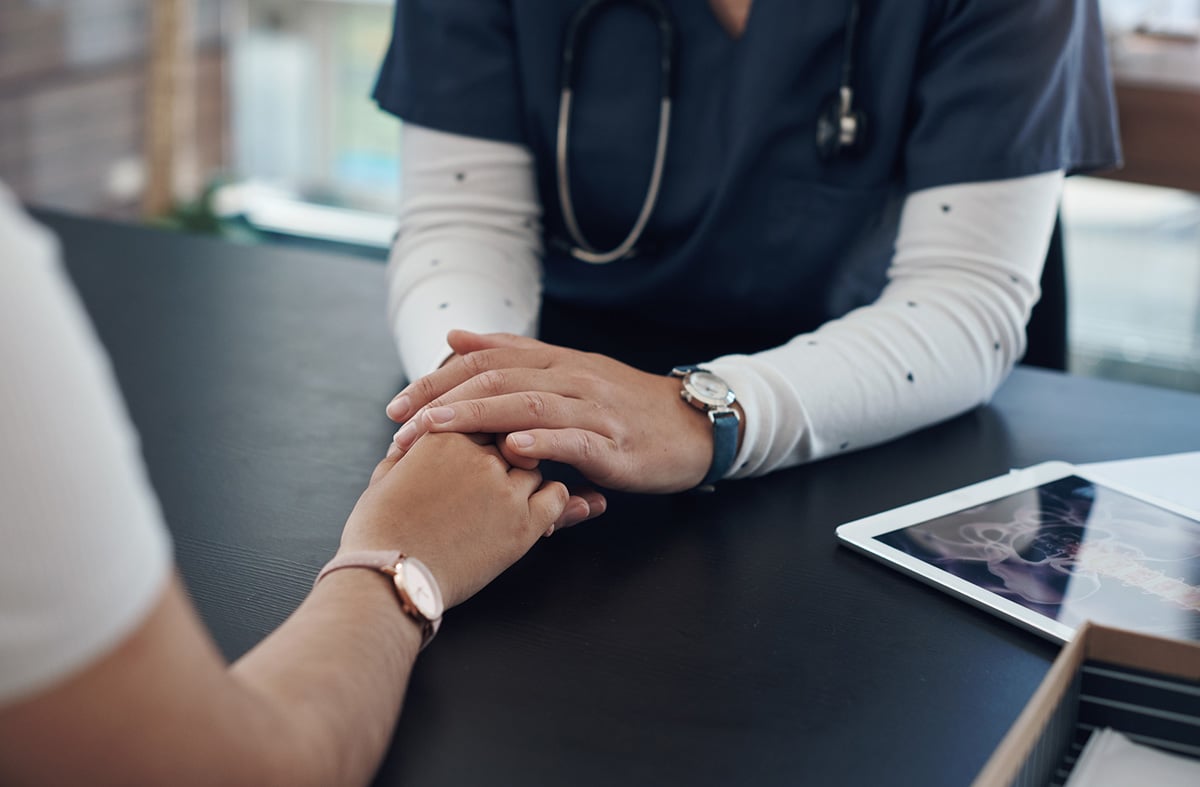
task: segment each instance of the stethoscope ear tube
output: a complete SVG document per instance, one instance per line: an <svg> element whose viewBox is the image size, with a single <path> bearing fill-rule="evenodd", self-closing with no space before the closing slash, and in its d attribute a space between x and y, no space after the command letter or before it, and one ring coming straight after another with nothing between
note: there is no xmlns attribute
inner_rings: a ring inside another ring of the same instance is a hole
<svg viewBox="0 0 1200 787"><path fill-rule="evenodd" d="M675 76L675 66L677 59L678 42L674 23L670 14L660 0L588 0L570 19L565 33L560 74L560 91L575 89L578 77L578 61L575 55L596 17L607 8L621 3L632 4L642 9L651 16L659 30L660 46L660 97L674 98L676 89Z"/></svg>
<svg viewBox="0 0 1200 787"><path fill-rule="evenodd" d="M675 91L675 65L677 57L677 44L674 25L668 12L659 0L589 0L572 17L566 29L560 76L560 98L556 140L556 167L558 196L564 222L574 245L569 248L570 255L582 261L595 264L604 264L630 255L644 231L656 204L662 181L670 127L671 106ZM581 41L598 13L620 2L633 4L644 10L654 19L660 33L660 111L655 153L650 182L638 216L628 235L619 245L608 251L598 251L584 236L576 216L571 198L568 162L568 148L571 107L578 76L579 61L576 56Z"/></svg>

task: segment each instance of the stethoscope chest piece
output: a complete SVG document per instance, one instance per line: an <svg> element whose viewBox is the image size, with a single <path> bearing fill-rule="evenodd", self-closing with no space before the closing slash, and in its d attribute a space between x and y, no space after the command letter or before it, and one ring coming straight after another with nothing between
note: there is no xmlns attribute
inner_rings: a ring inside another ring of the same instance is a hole
<svg viewBox="0 0 1200 787"><path fill-rule="evenodd" d="M816 141L818 152L822 160L830 161L843 154L858 155L865 149L868 132L866 113L855 109L853 105L853 93L851 88L844 86L824 104L818 118Z"/></svg>
<svg viewBox="0 0 1200 787"><path fill-rule="evenodd" d="M818 116L816 132L816 145L820 159L830 161L844 154L857 155L865 148L868 130L866 113L854 107L854 78L855 54L859 22L860 0L851 0L846 24L843 57L839 88L823 105Z"/></svg>

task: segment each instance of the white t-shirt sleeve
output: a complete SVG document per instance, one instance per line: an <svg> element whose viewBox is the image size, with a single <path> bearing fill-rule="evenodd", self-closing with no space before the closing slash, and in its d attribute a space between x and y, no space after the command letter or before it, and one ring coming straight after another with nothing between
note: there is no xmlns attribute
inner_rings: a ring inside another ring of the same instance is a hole
<svg viewBox="0 0 1200 787"><path fill-rule="evenodd" d="M406 123L402 141L402 197L399 232L388 261L389 317L404 371L411 381L437 368L451 352L444 338L452 328L479 332L507 332L530 336L536 332L541 300L541 209L537 194L531 153L523 146L458 135Z"/></svg>
<svg viewBox="0 0 1200 787"><path fill-rule="evenodd" d="M954 416L989 400L1025 351L1025 324L1040 294L1039 282L1061 192L1063 172L1058 171L1007 180L942 186L914 192L905 200L887 285L877 301L774 349L752 355L727 356L705 364L731 384L747 414L746 432L730 477L752 476L873 445Z"/></svg>
<svg viewBox="0 0 1200 787"><path fill-rule="evenodd" d="M10 194L0 186L0 704L50 686L112 649L143 620L166 585L171 565L170 541L142 464L137 437L123 406L106 357L71 286L58 265L56 240L22 213Z"/></svg>

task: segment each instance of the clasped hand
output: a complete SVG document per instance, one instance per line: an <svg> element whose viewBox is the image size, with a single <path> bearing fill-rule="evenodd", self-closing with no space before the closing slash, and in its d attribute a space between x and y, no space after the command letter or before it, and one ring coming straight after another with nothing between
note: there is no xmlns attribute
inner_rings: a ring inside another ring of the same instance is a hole
<svg viewBox="0 0 1200 787"><path fill-rule="evenodd" d="M543 480L539 471L516 468L502 458L496 446L476 435L440 434L415 446L407 462L394 449L375 469L369 485L360 498L343 531L340 552L402 548L425 563L437 577L448 607L467 599L511 565L560 520L569 501L567 489L561 483Z"/></svg>
<svg viewBox="0 0 1200 787"><path fill-rule="evenodd" d="M437 370L405 387L386 408L390 419L403 423L394 440L401 452L408 452L423 434L437 432L496 434L502 455L514 466L531 469L544 459L571 465L596 485L616 490L663 493L691 489L704 478L712 457L712 427L705 415L680 399L678 379L646 373L602 355L572 350L509 334L476 334L455 330L447 337L455 355Z"/></svg>

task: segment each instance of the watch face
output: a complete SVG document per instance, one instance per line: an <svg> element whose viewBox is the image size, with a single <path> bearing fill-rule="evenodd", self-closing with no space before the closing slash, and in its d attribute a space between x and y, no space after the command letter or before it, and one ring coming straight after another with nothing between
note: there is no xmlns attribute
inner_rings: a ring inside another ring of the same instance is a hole
<svg viewBox="0 0 1200 787"><path fill-rule="evenodd" d="M427 567L417 559L407 557L401 564L402 571L397 574L397 578L402 584L402 589L410 602L423 617L431 621L440 618L444 611L444 603L436 581Z"/></svg>
<svg viewBox="0 0 1200 787"><path fill-rule="evenodd" d="M706 405L714 407L726 407L734 402L734 394L724 380L712 373L705 371L693 371L685 379L685 385L693 397Z"/></svg>

